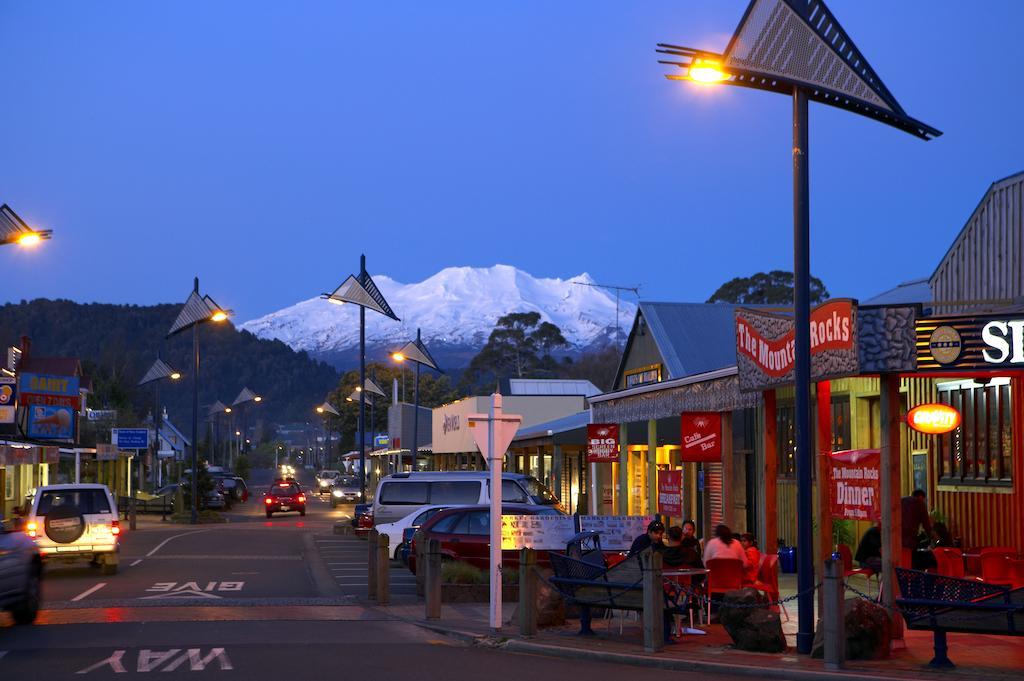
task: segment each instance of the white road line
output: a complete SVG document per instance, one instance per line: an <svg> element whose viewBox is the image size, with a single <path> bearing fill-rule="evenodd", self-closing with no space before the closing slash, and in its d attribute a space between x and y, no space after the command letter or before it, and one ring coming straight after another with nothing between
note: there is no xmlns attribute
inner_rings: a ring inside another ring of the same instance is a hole
<svg viewBox="0 0 1024 681"><path fill-rule="evenodd" d="M142 559L137 559L139 560L136 560L130 564L130 567L132 567L136 566L142 562L143 562Z"/></svg>
<svg viewBox="0 0 1024 681"><path fill-rule="evenodd" d="M72 602L76 602L81 600L85 598L104 587L107 583L97 583L97 584L76 596L71 599Z"/></svg>
<svg viewBox="0 0 1024 681"><path fill-rule="evenodd" d="M159 551L162 547L172 540L181 537L186 536L198 533L207 532L210 530L196 530L172 536L166 539L149 552L145 557L149 557L153 555Z"/></svg>

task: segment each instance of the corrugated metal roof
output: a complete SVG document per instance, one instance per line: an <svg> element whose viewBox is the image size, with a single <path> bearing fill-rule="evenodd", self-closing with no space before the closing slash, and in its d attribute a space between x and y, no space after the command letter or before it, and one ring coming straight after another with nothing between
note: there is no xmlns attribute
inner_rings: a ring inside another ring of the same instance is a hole
<svg viewBox="0 0 1024 681"><path fill-rule="evenodd" d="M894 287L860 303L864 305L888 305L918 303L932 303L933 296L928 277L901 283Z"/></svg>
<svg viewBox="0 0 1024 681"><path fill-rule="evenodd" d="M527 379L513 378L508 380L508 395L581 395L587 397L601 393L601 390L588 380L563 379Z"/></svg>
<svg viewBox="0 0 1024 681"><path fill-rule="evenodd" d="M719 303L672 303L640 302L638 313L642 315L665 362L668 373L667 379L675 379L736 365L736 351L734 311L738 305Z"/></svg>
<svg viewBox="0 0 1024 681"><path fill-rule="evenodd" d="M590 422L590 411L586 410L571 415L550 421L530 426L519 431L513 439L513 442L537 437L541 437L549 435L548 431L551 431L550 435L555 435L561 433L583 428Z"/></svg>

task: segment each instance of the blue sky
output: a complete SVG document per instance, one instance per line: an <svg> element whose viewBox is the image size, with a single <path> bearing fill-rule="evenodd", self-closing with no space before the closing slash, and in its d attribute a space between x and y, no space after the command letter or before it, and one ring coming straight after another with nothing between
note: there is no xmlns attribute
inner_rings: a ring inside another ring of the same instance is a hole
<svg viewBox="0 0 1024 681"><path fill-rule="evenodd" d="M370 269L409 283L447 266L512 264L538 276L571 276L587 270L600 282L642 286L645 300L704 300L723 280L791 265L790 99L740 88L697 88L665 80L654 49L659 40L722 51L746 5L745 0L348 2L343 0L182 2L3 2L0 12L5 97L0 112L0 198L33 224L55 230L55 240L31 254L9 247L1 253L5 300L45 297L141 304L184 300L197 273L206 291L245 320L328 290L357 268L359 252L366 252ZM830 7L908 113L942 130L945 136L929 143L847 112L811 104L812 270L834 294L867 297L902 280L929 275L991 181L1024 170L1024 141L1019 130L1022 93L1013 73L1024 61L1024 2L831 0Z"/></svg>

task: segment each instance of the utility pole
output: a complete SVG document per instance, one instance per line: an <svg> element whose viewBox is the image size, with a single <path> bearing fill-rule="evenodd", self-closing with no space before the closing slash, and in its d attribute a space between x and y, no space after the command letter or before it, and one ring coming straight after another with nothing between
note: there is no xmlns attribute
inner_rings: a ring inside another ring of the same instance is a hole
<svg viewBox="0 0 1024 681"><path fill-rule="evenodd" d="M631 287L574 281L571 284L611 290L615 290L616 312L616 323L615 327L616 333L616 342L617 346L621 346L620 340L621 328L619 322L620 296L622 291L627 291L631 292L639 298L639 288L643 285L639 284L635 287Z"/></svg>

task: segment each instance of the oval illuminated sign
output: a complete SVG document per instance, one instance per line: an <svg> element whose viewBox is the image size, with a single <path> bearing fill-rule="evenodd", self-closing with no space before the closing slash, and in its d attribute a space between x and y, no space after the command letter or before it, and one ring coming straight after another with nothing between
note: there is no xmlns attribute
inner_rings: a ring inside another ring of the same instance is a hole
<svg viewBox="0 0 1024 681"><path fill-rule="evenodd" d="M961 424L961 414L954 408L945 404L932 403L917 406L908 413L907 420L908 426L919 432L929 434L943 434L955 430Z"/></svg>

